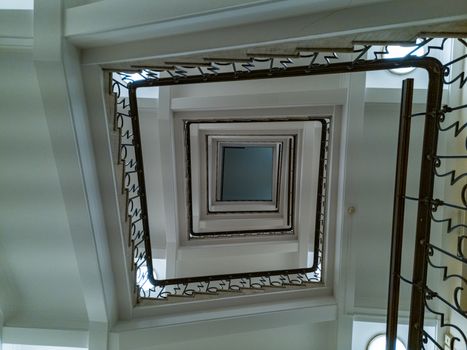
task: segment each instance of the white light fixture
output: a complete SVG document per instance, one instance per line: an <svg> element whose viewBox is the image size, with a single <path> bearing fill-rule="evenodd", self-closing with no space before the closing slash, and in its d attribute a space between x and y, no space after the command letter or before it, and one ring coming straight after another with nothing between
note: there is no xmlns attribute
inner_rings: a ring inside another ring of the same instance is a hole
<svg viewBox="0 0 467 350"><path fill-rule="evenodd" d="M412 46L403 46L391 45L386 47L387 51L383 56L385 59L406 57L408 55L420 57L425 54L425 49L422 47ZM403 75L408 74L412 72L417 68L414 67L406 67L402 68L398 68L390 69L389 71L396 74Z"/></svg>
<svg viewBox="0 0 467 350"><path fill-rule="evenodd" d="M378 334L370 340L367 346L366 350L385 350L386 348L386 335L384 334ZM398 337L396 340L396 350L407 350L406 346L403 343Z"/></svg>

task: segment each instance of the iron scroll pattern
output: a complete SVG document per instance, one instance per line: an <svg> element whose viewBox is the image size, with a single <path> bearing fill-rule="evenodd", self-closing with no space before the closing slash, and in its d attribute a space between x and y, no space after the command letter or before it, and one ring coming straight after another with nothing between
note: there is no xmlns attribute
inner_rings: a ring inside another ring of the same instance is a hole
<svg viewBox="0 0 467 350"><path fill-rule="evenodd" d="M460 349L467 349L467 333L462 324L467 325L467 191L467 103L454 106L444 105L437 115L439 136L448 142L446 153L434 155L434 162L435 186L445 187L443 193L446 198L430 198L432 210L431 216L433 228L440 232L441 237L432 236L430 242L426 242L428 270L439 274L442 284L438 286L429 281L425 287L425 309L438 317L441 334L448 333L452 335L447 348L451 350ZM467 80L467 76L463 68L467 61L467 53L444 63L444 86L450 85L451 91L457 90L457 94L466 96L464 90ZM445 349L444 345L431 337L424 330L422 339L424 350L428 344L440 349ZM465 53L467 46L465 39L458 39L458 43L462 44ZM438 49L443 50L446 42L444 39ZM449 147L449 145L460 145L460 147Z"/></svg>
<svg viewBox="0 0 467 350"><path fill-rule="evenodd" d="M422 330L421 349L467 349L467 338L466 329L461 325L467 323L467 209L467 104L453 106L444 105L436 114L416 113L410 117L425 116L431 118L436 118L438 132L440 139L444 139L448 145L444 153L440 154L440 148L439 143L437 154L431 156L433 161L433 173L435 177L435 188L442 188L441 193L450 198L419 198L411 196L405 196L406 200L428 203L431 207L432 234L429 241L423 243L427 253L425 263L429 273L438 277L442 284L437 284L435 279L429 279L425 285L414 284L411 280L400 276L401 280L409 284L414 288L423 290L425 313L438 320L439 334L451 334L450 341L446 344L429 334L426 330ZM443 64L444 85L452 90L459 89L458 94L461 96L467 82L467 76L463 68L467 60L467 54L463 54ZM428 53L433 52L447 50L447 39L443 39L438 45L428 47ZM458 43L467 49L467 41L463 39L457 39ZM462 146L456 148L448 146L454 144Z"/></svg>
<svg viewBox="0 0 467 350"><path fill-rule="evenodd" d="M299 286L318 286L322 284L323 250L326 228L326 203L327 173L323 174L321 201L322 212L319 223L320 254L314 271L275 271L217 276L208 276L185 279L169 280L155 280L152 266L149 232L143 227L147 216L141 204L145 195L141 190L137 175L143 173L142 163L136 160L137 147L134 141L133 127L136 110L130 111L129 97L124 97L129 85L137 84L131 73L139 74L146 82L145 86L150 86L152 81L154 86L221 81L219 77L228 72L230 80L255 79L259 71L268 72L272 77L283 72L290 72L293 77L294 68L305 66L305 71L324 70L342 61L336 52L329 53L317 52L301 52L292 57L252 57L244 60L234 59L214 59L199 63L189 62L175 64L172 68L144 67L133 72L119 72L119 79L113 81L112 89L117 95L117 104L115 124L120 136L119 159L123 159L123 193L126 193L130 230L130 243L132 247L132 262L136 275L137 296L139 301L146 299L167 300L171 297L192 297L196 295L220 296L245 291L253 292L266 287L281 288ZM466 290L465 277L449 273L447 265L439 265L434 257L437 253L458 260L461 264L466 264L466 253L462 248L466 240L465 234L460 234L457 252L443 252L441 248L429 242L425 243L429 259L425 262L430 268L442 271L444 282L458 279L460 283L451 296L445 297L432 286L414 286L414 288L423 288L425 295L425 307L427 311L439 316L441 328L458 331L450 345L451 350L455 350L455 345L462 344L467 347L466 336L463 329L449 322L449 309L463 317L467 317L465 307L462 309L459 299L462 292ZM467 225L456 222L455 217L438 217L440 207L446 207L465 211L467 207L467 184L460 188L461 204L430 198L420 199L432 202L432 222L446 228L443 235L450 235ZM452 133L454 138L463 138L467 129L465 120L452 118L460 115L459 111L465 111L467 105L453 106L446 106L435 115L426 116L437 118L439 133ZM467 173L453 169L444 172L442 165L451 159L464 159L465 155L440 155L434 155L434 175L441 181L449 180L449 186L457 186L466 180ZM362 45L353 50L353 59L346 63L350 69L362 65L369 60L364 60L365 54L376 61L382 59L388 52L387 47L376 49L370 45ZM466 60L467 55L463 55L443 64L444 83L463 89L467 81L467 76L464 70L452 75L453 68ZM447 39L437 40L428 38L420 41L407 56L412 57L420 48L424 49L423 57L447 50ZM436 348L442 349L441 345L427 333L423 332L422 344L433 343ZM466 45L465 39L457 39L462 45ZM438 309L440 303L447 308ZM329 132L326 140L329 141ZM406 282L411 282L401 277Z"/></svg>
<svg viewBox="0 0 467 350"><path fill-rule="evenodd" d="M206 297L213 298L232 295L232 293L248 294L260 291L265 292L281 291L285 288L291 289L307 287L311 288L322 286L323 255L327 222L327 198L329 151L331 121L329 117L318 118L322 125L321 140L320 163L315 234L315 252L312 267L278 271L248 272L235 274L161 280L157 278L157 274L153 267L152 261L148 219L145 201L144 171L142 159L138 125L135 115L131 110L131 102L129 98L128 83L134 82L134 76L127 73L112 73L111 90L115 99L112 129L118 141L116 159L116 163L121 166L121 193L124 197L125 209L125 222L127 223L128 243L131 253L131 266L135 276L135 292L137 302L152 301L162 301L173 300L169 297Z"/></svg>
<svg viewBox="0 0 467 350"><path fill-rule="evenodd" d="M146 194L139 181L138 174L144 175L142 163L138 161L136 154L139 141L135 137L130 109L127 84L132 81L129 75L110 73L110 93L114 98L112 118L109 125L113 126L110 131L116 141L114 141L113 154L117 168L120 167L116 174L119 181L119 191L123 198L124 208L119 208L123 211L124 221L124 232L128 234L127 241L130 254L130 266L134 276L136 300L143 286L151 285L154 274L152 263L151 246L147 228L148 227L147 214L142 203Z"/></svg>

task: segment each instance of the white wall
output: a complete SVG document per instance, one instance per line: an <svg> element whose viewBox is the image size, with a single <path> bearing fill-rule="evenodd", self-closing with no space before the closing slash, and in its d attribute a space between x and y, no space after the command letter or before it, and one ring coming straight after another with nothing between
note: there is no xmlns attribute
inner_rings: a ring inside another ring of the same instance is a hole
<svg viewBox="0 0 467 350"><path fill-rule="evenodd" d="M151 181L147 181L146 188L148 195L147 199L148 209L151 214L149 220L153 251L155 248L157 252L165 250L166 246L166 221L164 207L164 198L163 194L162 167L166 165L162 163L161 156L161 147L159 137L159 120L157 117L157 100L153 98L152 100L146 99L139 102L138 107L141 129L142 146L144 159L145 173L149 174ZM139 89L144 92L147 89ZM162 257L158 253L157 257Z"/></svg>
<svg viewBox="0 0 467 350"><path fill-rule="evenodd" d="M24 325L38 323L64 326L69 322L75 326L88 321L76 262L54 157L31 52L27 51L3 51L0 56L0 68L2 79L0 87L1 122L0 133L0 157L1 161L0 186L0 306L5 312L5 326L17 321Z"/></svg>
<svg viewBox="0 0 467 350"><path fill-rule="evenodd" d="M353 200L356 209L351 227L345 228L352 241L351 255L355 257L355 273L354 277L355 289L354 301L357 308L367 308L386 309L390 254L395 171L399 117L399 104L382 104L366 104L365 109L363 134L361 139L353 141L359 143L359 160L354 164L349 164L351 171L355 173L353 185L356 191ZM412 274L411 265L409 260L413 254L416 209L416 205L407 200L404 239L404 246L402 272L404 276L410 278ZM410 146L409 172L406 192L416 197L418 190L419 167L421 156L420 142L412 142ZM422 119L412 119L412 134L413 140L420 140L422 131ZM402 283L401 308L407 309L409 300L408 288Z"/></svg>

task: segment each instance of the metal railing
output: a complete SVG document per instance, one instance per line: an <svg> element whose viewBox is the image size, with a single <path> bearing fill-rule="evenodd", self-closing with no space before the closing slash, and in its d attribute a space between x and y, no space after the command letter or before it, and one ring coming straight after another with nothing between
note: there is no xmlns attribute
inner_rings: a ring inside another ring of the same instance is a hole
<svg viewBox="0 0 467 350"><path fill-rule="evenodd" d="M122 194L125 198L125 215L128 225L129 236L128 240L132 253L132 265L136 275L137 300L142 301L147 299L164 301L171 297L189 297L205 295L216 296L221 296L225 293L249 293L267 288L281 288L307 287L311 288L322 286L322 274L323 256L327 215L327 185L331 120L327 117L317 118L294 118L301 121L308 120L320 121L322 125L321 134L320 165L318 187L315 235L313 262L311 267L273 271L247 272L242 273L169 279L162 280L154 278L154 269L152 263L152 257L147 210L143 160L137 109L136 92L132 84L126 85L127 75L123 75L118 79L112 79L111 88L115 95L115 116L113 120L113 131L117 132L119 143L117 147L117 163L121 164ZM263 119L250 121L263 122L268 121Z"/></svg>
<svg viewBox="0 0 467 350"><path fill-rule="evenodd" d="M464 159L465 155L441 155L437 153L438 137L439 132L453 132L455 138L461 137L467 128L464 120L449 121L449 113L466 109L467 105L455 107L441 107L443 84L459 84L459 88L463 88L467 80L467 76L463 71L453 76L449 71L453 65L465 59L464 55L444 64L428 56L435 52L445 50L446 39L439 45L431 45L432 39L423 39L407 57L398 59L381 59L387 49L374 52L374 59L362 60L372 46L366 45L354 50L355 59L341 63L336 53L327 54L320 52L299 54L300 65L295 65L293 59L284 57L252 58L241 62L237 60L209 61L202 64L190 63L178 63L168 68L142 67L136 71L145 76L143 80L133 81L128 73L120 73L120 81L114 80L112 90L117 92L116 116L113 128L119 132L118 161L123 162L122 190L126 197L132 259L136 275L137 294L140 301L146 298L164 300L171 296L216 295L220 292L238 292L245 288L253 290L270 287L301 286L306 285L315 286L322 285L323 251L326 229L326 205L327 173L322 174L320 202L321 213L317 231L321 247L318 262L310 269L286 270L159 280L154 277L147 214L143 164L136 95L137 89L144 87L275 78L360 72L408 67L421 67L429 73L428 95L425 112L413 114L411 110L411 94L413 87L411 80L404 82L399 140L393 225L393 233L387 326L388 349L395 349L395 340L397 335L399 286L401 281L409 283L412 287L410 315L409 349L421 349L431 341L437 348L442 349L438 341L423 330L426 310L440 316L440 327L447 327L458 332L450 344L451 350L459 342L467 343L464 330L448 322L445 314L433 308L429 302L435 299L465 318L467 313L457 298L466 291L465 276L449 274L446 266L439 265L432 260L433 254L442 254L466 265L465 234L459 236L457 252L450 252L434 244L430 239L432 223L440 223L447 227L445 234L450 234L457 228L466 226L455 222L452 217L439 218L435 215L439 207L447 207L465 211L467 204L466 196L467 184L460 189L462 206L433 198L435 179L449 179L451 187L466 179L467 173L459 173L455 170L440 172L442 163L450 159ZM410 128L410 120L414 117L423 117L425 121L419 191L416 197L407 196L405 189ZM403 235L404 205L407 200L416 201L418 205L415 254L412 279L400 275L401 248ZM430 268L443 270L443 281L456 278L461 281L460 287L454 288L453 303L427 285L427 275ZM415 57L411 55L421 47L425 48L424 57ZM329 147L329 121L325 121L328 132L323 150ZM129 97L123 97L121 89L127 89ZM465 40L457 39L465 46Z"/></svg>
<svg viewBox="0 0 467 350"><path fill-rule="evenodd" d="M443 350L447 349L454 350L467 348L466 328L467 324L467 305L462 300L467 297L467 253L463 247L467 236L460 230L467 227L467 223L462 221L462 212L467 212L467 163L462 166L450 164L444 166L445 170L441 171L444 162L467 159L467 139L465 135L467 124L466 114L467 104L453 107L440 106L441 94L428 94L426 113L411 113L413 82L405 81L403 89L394 208L390 280L389 287L387 327L387 350L395 350L398 318L398 305L400 281L411 286L411 299L408 342L408 349L424 349L428 346ZM415 117L425 118L425 122L419 192L417 196L406 195L405 185L408 162L407 156L410 140L410 120ZM404 208L406 200L418 203L417 223L412 277L402 276L400 265L403 241ZM451 90L464 87L467 80L464 70L450 75L451 66L466 60L467 55L463 54L442 65L443 81L446 86L458 83L458 86L451 86ZM440 333L437 340L424 329L426 313L438 321ZM434 185L440 186L440 193L446 195L453 190L458 196L458 203L454 203L434 197ZM453 147L448 147L454 139L463 139L463 154L451 154ZM451 132L443 141L448 143L447 154L439 154L438 136ZM459 231L454 251L443 247L449 235L453 236ZM443 210L444 217L439 218L440 207L460 211L457 218L452 216L454 212ZM442 277L430 282L428 275L440 272ZM436 50L443 50L447 40L443 40ZM460 38L458 42L467 48L467 43ZM442 335L448 335L447 344L442 340ZM448 116L454 112L458 112L454 119ZM457 265L451 263L447 260L453 260ZM457 320L451 313L457 314ZM459 269L460 273L451 271Z"/></svg>

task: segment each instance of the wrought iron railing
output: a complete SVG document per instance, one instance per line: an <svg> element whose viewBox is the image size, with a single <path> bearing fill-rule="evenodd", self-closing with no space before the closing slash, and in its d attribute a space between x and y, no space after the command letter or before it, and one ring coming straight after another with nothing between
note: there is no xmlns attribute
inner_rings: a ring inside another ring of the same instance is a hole
<svg viewBox="0 0 467 350"><path fill-rule="evenodd" d="M122 194L125 198L125 215L128 225L129 237L128 241L132 252L132 263L136 276L137 297L140 302L147 299L156 300L166 300L170 297L190 297L208 295L212 297L221 296L225 293L249 293L257 291L274 290L274 288L315 287L322 285L322 271L327 215L327 185L331 120L327 117L319 118L311 118L322 123L320 157L319 184L317 199L317 219L315 229L315 252L312 267L274 271L253 272L208 276L168 279L162 280L154 278L154 269L152 265L151 248L147 210L144 171L135 91L132 85L134 76L127 73L120 73L118 77L113 78L111 89L115 98L115 115L113 121L113 131L118 133L117 163L121 164ZM129 81L130 85L124 84Z"/></svg>
<svg viewBox="0 0 467 350"><path fill-rule="evenodd" d="M464 214L467 210L467 163L462 159L467 159L467 139L465 133L467 125L467 104L455 106L434 106L432 102L441 96L429 96L427 103L429 107L425 113L411 113L411 82L405 82L402 102L398 159L398 177L396 182L391 263L391 272L389 292L387 333L388 337L388 350L395 349L397 330L398 302L400 281L411 286L412 293L411 298L408 344L408 349L423 349L428 348L457 350L467 348L466 328L467 324L467 255L464 244L467 239L465 232L467 225ZM410 118L421 117L426 119L419 192L417 196L406 194L405 184L407 165L407 154L410 141ZM417 225L412 279L401 275L400 263L403 240L404 205L407 200L418 204ZM455 89L463 89L467 79L463 66L467 56L465 52L442 65L444 85L450 87L451 95ZM426 314L439 321L439 333L436 339L424 329ZM441 51L446 50L447 39L443 39L441 44L429 49ZM456 45L467 47L466 40L458 39ZM450 247L446 247L446 241L453 239L457 242ZM434 187L440 195L451 197L439 199L434 194ZM438 136L448 146L444 147L438 146ZM450 72L454 64L458 65L457 72ZM454 143L463 144L456 151ZM445 147L444 153L438 153Z"/></svg>
<svg viewBox="0 0 467 350"><path fill-rule="evenodd" d="M171 67L139 67L136 71L143 75L144 80L134 81L129 73L120 72L120 81L113 80L112 91L116 92L116 115L113 128L119 132L118 161L122 162L123 181L122 190L126 197L132 261L136 275L137 294L140 301L146 298L165 300L171 296L217 295L224 292L254 291L265 287L318 286L322 284L323 252L327 221L326 204L327 174L325 170L321 177L320 214L318 233L321 247L318 260L311 269L285 270L161 280L155 279L152 263L141 148L137 107L136 90L142 87L273 78L358 72L406 67L421 67L429 72L428 97L425 112L413 114L411 110L411 82L405 82L400 136L394 217L390 291L388 313L388 349L394 349L398 316L398 297L400 280L412 286L410 317L409 349L420 349L430 342L440 349L439 339L435 339L423 330L426 310L440 317L440 326L456 332L450 345L450 349L455 349L455 344L466 344L465 330L449 322L445 309L441 311L430 305L434 299L465 319L466 311L458 297L466 291L466 276L450 273L447 266L440 265L432 259L435 254L441 254L462 264L466 265L465 233L458 236L457 251L451 252L433 243L429 238L433 223L443 224L445 236L466 225L456 222L453 217L436 217L440 207L465 211L467 206L466 194L467 184L460 191L462 205L433 198L435 179L449 180L449 186L456 186L466 179L467 173L454 169L442 171L442 164L450 159L465 159L465 155L437 154L438 134L452 132L455 138L462 138L466 128L465 119L450 120L451 113L465 111L467 105L440 107L443 84L456 84L462 89L467 81L467 76L463 70L455 74L449 74L453 65L465 60L467 55L462 55L444 64L429 57L433 53L445 50L447 39L433 45L433 39L424 39L403 59L381 59L388 49L374 50L374 57L363 60L371 49L371 45L363 45L353 50L354 59L343 63L336 53L310 52L301 52L293 58L283 57L251 57L244 60L234 59L208 59L204 62L173 63ZM417 196L410 196L405 193L408 141L410 121L414 117L425 117L425 127L419 192ZM414 273L411 279L400 275L400 251L402 243L404 204L407 200L415 200L418 204ZM461 282L453 291L450 299L443 296L435 287L427 285L428 269L442 270L442 281L457 279ZM422 58L411 55L422 46L426 50ZM325 149L329 148L329 131L326 137ZM129 97L123 97L122 88L127 91ZM467 45L463 39L457 39L463 45ZM328 120L326 129L330 128Z"/></svg>

